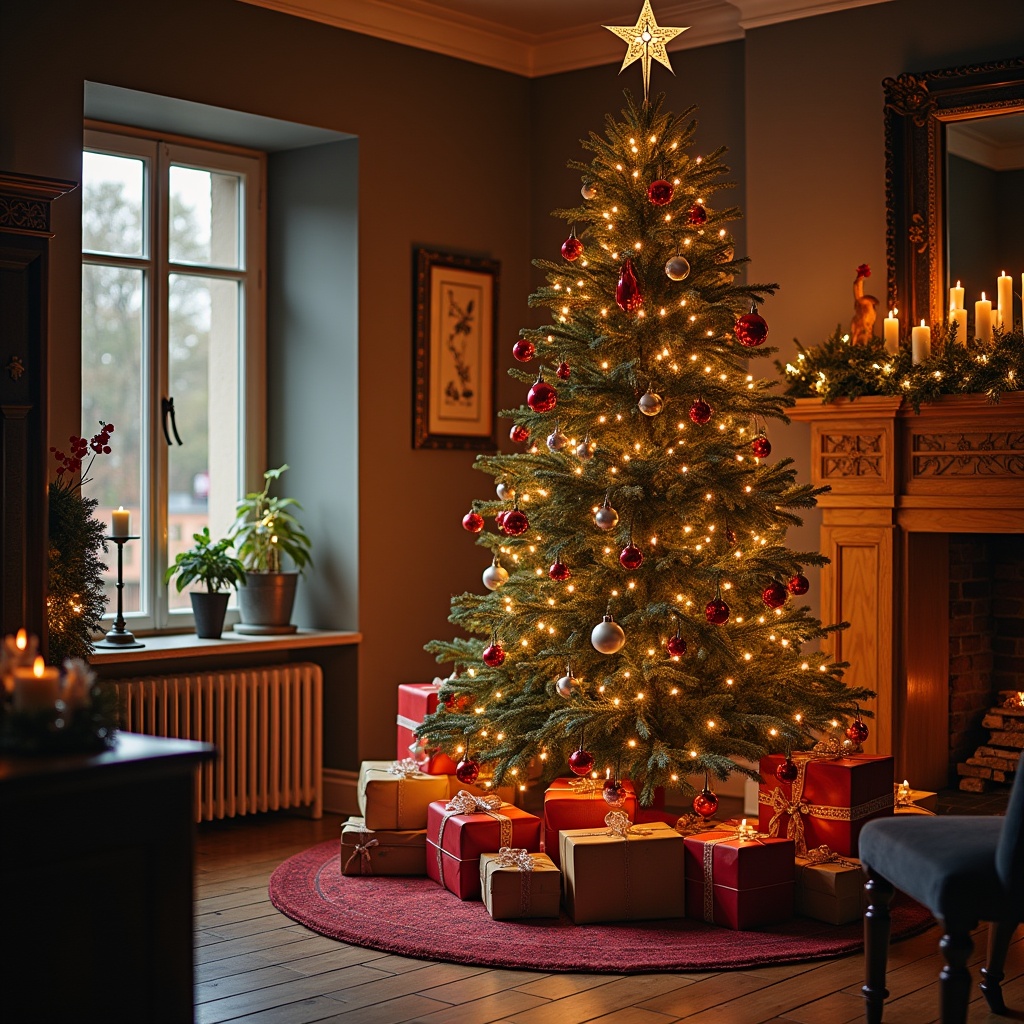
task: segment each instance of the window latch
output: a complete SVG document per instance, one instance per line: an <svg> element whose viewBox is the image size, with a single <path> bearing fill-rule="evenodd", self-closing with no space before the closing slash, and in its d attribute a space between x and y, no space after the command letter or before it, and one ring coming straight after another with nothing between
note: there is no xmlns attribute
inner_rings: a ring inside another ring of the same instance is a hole
<svg viewBox="0 0 1024 1024"><path fill-rule="evenodd" d="M162 426L165 439L168 446L172 446L172 442L168 427L168 420L176 442L180 447L183 443L178 433L176 425L174 402L173 397L162 397L161 401L162 411Z"/></svg>

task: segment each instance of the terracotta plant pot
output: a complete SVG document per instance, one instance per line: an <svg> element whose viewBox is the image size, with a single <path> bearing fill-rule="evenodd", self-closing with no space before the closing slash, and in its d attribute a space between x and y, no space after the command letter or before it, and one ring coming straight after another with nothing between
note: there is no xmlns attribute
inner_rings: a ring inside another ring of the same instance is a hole
<svg viewBox="0 0 1024 1024"><path fill-rule="evenodd" d="M230 594L226 592L220 593L198 592L192 591L190 595L195 624L195 630L198 638L220 639L222 634L224 621Z"/></svg>
<svg viewBox="0 0 1024 1024"><path fill-rule="evenodd" d="M298 628L290 623L299 574L295 572L250 572L246 573L246 585L238 589L239 607L242 621L235 628L235 632L253 635L267 635L293 633Z"/></svg>

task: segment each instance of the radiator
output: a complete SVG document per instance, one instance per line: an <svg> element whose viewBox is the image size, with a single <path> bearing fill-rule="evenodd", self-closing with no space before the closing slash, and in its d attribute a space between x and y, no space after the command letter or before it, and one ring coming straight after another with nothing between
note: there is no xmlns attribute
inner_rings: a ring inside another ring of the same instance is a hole
<svg viewBox="0 0 1024 1024"><path fill-rule="evenodd" d="M314 663L295 663L258 668L116 680L122 729L147 735L204 741L217 746L218 758L196 769L196 821L201 821L306 806L316 819L322 816L322 669Z"/></svg>

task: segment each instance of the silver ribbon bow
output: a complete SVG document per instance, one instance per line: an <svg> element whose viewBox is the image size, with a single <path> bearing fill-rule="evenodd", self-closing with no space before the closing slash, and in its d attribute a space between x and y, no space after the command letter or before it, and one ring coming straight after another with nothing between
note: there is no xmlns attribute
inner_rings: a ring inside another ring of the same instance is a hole
<svg viewBox="0 0 1024 1024"><path fill-rule="evenodd" d="M490 812L496 811L505 803L498 794L476 795L466 790L461 790L449 800L446 806L446 810L457 814L473 813L479 811Z"/></svg>
<svg viewBox="0 0 1024 1024"><path fill-rule="evenodd" d="M612 810L606 815L604 820L611 834L626 839L633 826L628 815L624 812L619 810Z"/></svg>
<svg viewBox="0 0 1024 1024"><path fill-rule="evenodd" d="M420 773L420 766L412 757L407 757L393 762L387 770L390 773L404 778Z"/></svg>
<svg viewBox="0 0 1024 1024"><path fill-rule="evenodd" d="M371 861L370 848L379 845L378 839L368 837L366 842L360 843L356 843L351 854L345 864L345 870L347 871L356 857L360 857L360 874L366 873L367 869L370 865ZM367 832L362 832L358 834L362 839L367 837L371 834Z"/></svg>
<svg viewBox="0 0 1024 1024"><path fill-rule="evenodd" d="M521 871L534 871L535 864L527 849L521 848L501 847L498 852L495 863L497 867L502 868L514 867Z"/></svg>

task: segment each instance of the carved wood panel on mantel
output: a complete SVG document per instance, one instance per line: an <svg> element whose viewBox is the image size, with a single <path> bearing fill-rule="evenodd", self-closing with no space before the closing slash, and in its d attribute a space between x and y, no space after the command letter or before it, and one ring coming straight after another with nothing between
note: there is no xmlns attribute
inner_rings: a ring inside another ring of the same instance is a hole
<svg viewBox="0 0 1024 1024"><path fill-rule="evenodd" d="M984 396L949 396L922 406L918 415L899 398L867 397L825 404L815 399L799 399L789 418L811 424L811 472L813 484L831 488L817 500L823 512L820 549L833 561L822 570L822 620L850 622L850 628L834 637L833 655L851 662L847 681L876 691L872 750L894 753L898 780L907 777L918 788L938 789L947 786L948 698L948 572L946 568L946 540L933 535L953 533L1024 533L1024 393L1012 393L993 404Z"/></svg>

